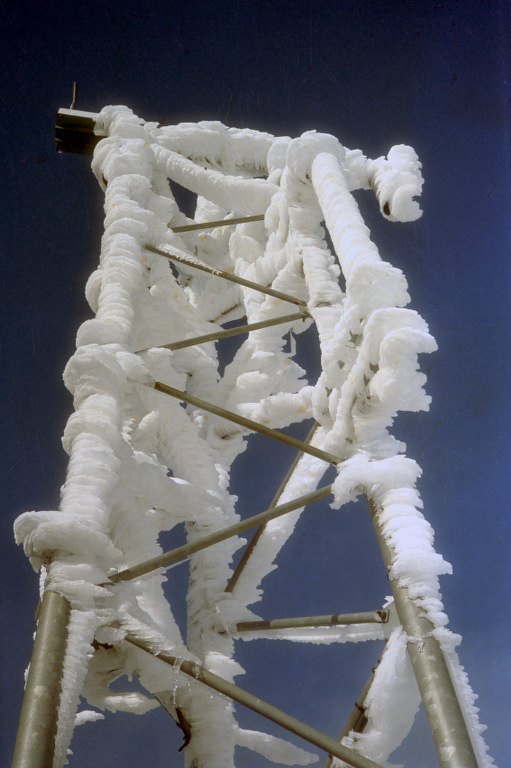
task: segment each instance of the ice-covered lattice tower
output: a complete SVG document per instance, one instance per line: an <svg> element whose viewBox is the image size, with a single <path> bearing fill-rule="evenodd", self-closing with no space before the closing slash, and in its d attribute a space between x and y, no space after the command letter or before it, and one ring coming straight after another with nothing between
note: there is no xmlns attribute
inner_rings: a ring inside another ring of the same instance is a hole
<svg viewBox="0 0 511 768"><path fill-rule="evenodd" d="M101 717L100 710L143 712L163 705L185 731L185 764L191 768L230 768L238 744L279 763L304 765L317 759L284 739L238 727L235 702L246 705L324 750L330 763L366 768L381 766L407 735L422 697L442 768L484 768L493 764L482 738L473 696L455 652L456 639L447 628L437 579L451 568L435 551L416 485L420 469L389 430L398 411L428 410L424 375L418 371L418 355L436 349L424 319L407 307L410 299L402 272L380 258L351 193L356 189L372 189L387 220L405 222L420 217L421 166L413 149L400 144L375 161L342 146L335 137L311 132L294 139L208 122L163 127L143 121L125 107L107 107L97 114L60 110L57 137L62 150L94 152L93 170L105 195L105 226L100 263L87 282L86 295L95 317L82 324L64 378L76 406L62 438L70 459L59 510L24 513L16 522L15 536L42 577L42 596L36 640L21 719L14 766L32 768L64 765L75 724ZM265 620L251 612L261 595L261 586L307 505L328 497L334 509L365 495L394 596L375 612ZM245 635L322 643L385 639L385 649L339 739L329 737L240 689L233 680L243 671L235 658L236 640ZM229 469L255 432L290 445L290 466L268 509L253 517L239 519ZM186 638L182 637L163 587L166 568L189 559ZM308 382L285 342L315 324L323 368L317 381ZM190 219L177 206L168 179L198 195L195 213ZM162 554L158 535L184 523L187 543ZM226 335L244 339L221 376L217 349ZM135 674L148 694L111 690L111 682L122 674ZM286 426L308 420L314 425L305 441L287 435ZM231 567L234 553L246 543L239 534L255 529L235 570ZM332 465L337 476L330 486L322 478Z"/></svg>

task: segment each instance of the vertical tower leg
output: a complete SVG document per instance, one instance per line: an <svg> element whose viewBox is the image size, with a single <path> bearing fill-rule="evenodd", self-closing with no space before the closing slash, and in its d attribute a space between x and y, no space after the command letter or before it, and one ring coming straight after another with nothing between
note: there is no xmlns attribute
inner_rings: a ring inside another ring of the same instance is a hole
<svg viewBox="0 0 511 768"><path fill-rule="evenodd" d="M400 586L397 580L389 577L397 613L408 639L407 649L424 705L432 733L439 764L443 768L479 768L466 725L450 675L443 652L437 639L430 635L435 626L423 615L422 610L410 596L406 587ZM384 562L389 574L393 563L392 552L384 538L377 507L373 501L369 499L369 507Z"/></svg>
<svg viewBox="0 0 511 768"><path fill-rule="evenodd" d="M43 596L33 651L24 697L12 766L16 768L49 768L53 762L60 692L67 638L67 631L70 615L70 606L67 600L54 591L46 591Z"/></svg>

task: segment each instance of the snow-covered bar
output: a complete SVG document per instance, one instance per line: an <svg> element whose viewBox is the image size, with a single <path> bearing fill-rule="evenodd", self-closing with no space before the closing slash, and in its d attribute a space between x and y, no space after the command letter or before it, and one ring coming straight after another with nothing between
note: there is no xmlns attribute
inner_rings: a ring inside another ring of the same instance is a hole
<svg viewBox="0 0 511 768"><path fill-rule="evenodd" d="M14 768L61 768L65 763L74 728L111 710L143 714L162 703L186 733L186 763L201 768L234 768L236 748L250 749L281 765L308 765L317 757L279 737L240 728L233 701L241 702L234 679L243 672L235 657L237 643L266 639L313 644L386 641L382 657L360 698L363 716L350 713L338 742L316 732L311 742L354 767L384 765L409 732L422 698L429 719L441 768L491 768L473 694L455 651L458 638L448 630L438 579L451 569L433 547L433 531L424 516L417 484L421 470L390 431L399 412L428 410L430 402L418 358L437 349L426 322L411 308L405 275L380 257L351 192L360 188L374 191L383 217L399 223L420 218L421 165L412 147L399 144L375 160L342 145L335 137L310 131L294 139L208 121L165 126L146 122L125 107L106 107L97 114L59 110L58 149L93 154L92 169L105 196L105 228L99 261L84 290L93 316L78 329L76 350L63 375L75 403L62 440L70 459L58 509L25 513L16 520L15 534L43 583L42 608L19 733ZM361 496L367 500L394 597L377 612L335 616L264 622L252 608L262 598L264 581L308 504L331 496L333 511ZM287 444L296 453L268 509L252 518L239 516L231 465L250 444L253 431ZM163 568L189 560L186 638L181 635ZM310 381L294 354L312 325L319 339L321 375ZM186 544L163 553L160 533L184 526ZM173 195L176 183L196 195L194 210L182 211ZM135 674L146 692L112 689L115 678ZM222 339L241 334L240 347L224 367ZM239 535L257 524L257 531L235 570L232 557L245 542ZM315 425L303 441L283 430L302 421ZM210 696L211 680L232 698ZM332 465L337 476L330 486L321 480ZM37 733L45 733L45 750L37 748ZM33 691L49 691L44 705ZM279 713L276 722L289 723L289 716Z"/></svg>
<svg viewBox="0 0 511 768"><path fill-rule="evenodd" d="M235 685L210 672L202 666L190 661L180 660L176 657L159 651L157 659L173 667L178 663L181 672L253 710L264 716L298 736L323 749L327 754L335 756L354 768L383 768L380 765L358 753L345 747L316 729L302 722ZM134 637L127 636L126 640L147 653L152 654L150 646Z"/></svg>

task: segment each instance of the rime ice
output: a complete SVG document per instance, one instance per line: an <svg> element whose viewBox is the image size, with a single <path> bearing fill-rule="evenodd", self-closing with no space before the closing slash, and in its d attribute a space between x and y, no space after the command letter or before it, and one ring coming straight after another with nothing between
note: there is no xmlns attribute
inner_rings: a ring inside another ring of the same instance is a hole
<svg viewBox="0 0 511 768"><path fill-rule="evenodd" d="M373 188L383 215L391 221L410 222L422 215L417 200L422 188L421 166L412 147L392 146L386 158L367 159L360 150L345 149L333 136L310 132L294 139L206 122L163 127L141 120L125 107L107 107L100 113L97 125L107 136L96 147L92 168L105 194L105 226L99 265L88 280L85 294L95 316L79 327L76 350L63 375L75 405L62 440L70 459L59 511L27 512L16 521L16 536L36 569L52 555L45 584L71 601L72 615L60 708L55 768L64 764L74 725L102 716L89 709L75 715L81 692L95 708L141 714L158 704L150 695L171 691L171 711L184 710L194 733L187 748L187 762L214 768L233 767L235 746L251 749L280 764L307 765L316 757L279 738L238 728L234 705L197 684L187 688L179 674L124 641L127 632L148 642L153 648L198 661L230 682L243 671L234 658L237 623L255 617L249 608L261 598L261 584L300 517L301 509L268 523L233 589L227 592L233 554L244 542L235 537L191 556L186 643L161 588L166 576L159 572L133 582L108 585L109 574L160 554L159 534L185 523L189 542L233 524L239 519L229 485L230 465L246 447L247 430L166 397L151 387L158 380L277 429L311 418L317 423L310 444L340 457L334 489L335 509L364 493L377 504L384 535L393 553L392 573L419 603L445 650L481 768L494 764L486 753L472 693L455 652L456 638L448 632L437 578L451 568L433 548L433 532L424 517L416 483L421 471L390 431L397 412L427 410L426 377L419 371L418 356L437 348L424 320L407 306L410 300L403 272L381 259L351 193L357 188ZM410 730L419 699L400 625L392 629L367 702L368 724L363 734L350 733L343 743L367 756L384 762ZM172 351L163 345L220 330L221 323L244 316L249 324L289 314L291 304L179 264L174 270L164 258L143 248L150 244L281 291L307 303L307 317L250 332L221 377L214 342ZM272 631L271 638L297 642L328 643L384 639L381 625ZM197 194L196 223L264 213L264 220L183 234L171 229L191 222L177 206L168 184L169 178ZM313 321L317 326L323 372L313 383L285 349L285 336L298 337ZM323 461L303 453L280 496L280 504L315 490L328 467ZM113 691L109 685L119 676L136 674L149 694ZM328 229L334 250L327 247L324 226ZM342 271L346 291L338 284Z"/></svg>

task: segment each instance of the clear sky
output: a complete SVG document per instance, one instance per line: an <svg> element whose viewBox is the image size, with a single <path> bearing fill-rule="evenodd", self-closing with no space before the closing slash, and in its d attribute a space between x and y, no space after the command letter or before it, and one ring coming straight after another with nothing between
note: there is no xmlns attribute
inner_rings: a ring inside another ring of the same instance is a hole
<svg viewBox="0 0 511 768"><path fill-rule="evenodd" d="M408 278L413 307L425 317L440 349L423 360L433 401L430 413L401 415L394 430L424 470L420 488L439 551L454 565L454 575L441 580L451 628L465 637L459 653L477 693L491 751L501 768L511 763L508 732L511 713L509 518L510 476L509 340L511 334L509 204L511 74L509 49L511 10L508 2L360 2L327 0L284 2L136 2L0 3L3 191L2 198L2 456L2 634L0 763L9 764L21 698L23 670L29 660L38 580L12 538L12 521L26 509L56 509L67 462L59 440L72 406L60 374L74 347L76 328L89 314L83 293L86 277L97 265L102 224L102 195L83 156L57 156L53 146L55 111L70 104L73 79L78 81L78 109L97 111L107 104L127 104L145 119L168 123L214 119L295 137L309 128L331 133L347 146L376 158L397 143L412 144L423 162L423 217L414 224L391 224L381 219L369 192L357 196L382 256L402 269ZM276 572L267 581L268 600L256 609L269 617L378 608L388 589L364 510L353 506L342 516L325 508L305 515ZM241 645L240 662L248 669L242 685L331 734L337 734L380 649L250 643ZM72 766L176 765L179 731L162 711L139 718L118 715L78 729ZM291 458L284 448L265 445L258 462L267 482L264 499L245 453L234 475L243 515L263 509ZM414 755L414 768L434 765L428 734L421 720L402 759ZM255 717L243 715L243 725L265 728ZM242 757L238 764L256 767L255 759Z"/></svg>

